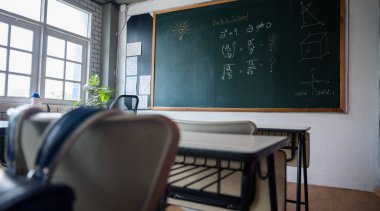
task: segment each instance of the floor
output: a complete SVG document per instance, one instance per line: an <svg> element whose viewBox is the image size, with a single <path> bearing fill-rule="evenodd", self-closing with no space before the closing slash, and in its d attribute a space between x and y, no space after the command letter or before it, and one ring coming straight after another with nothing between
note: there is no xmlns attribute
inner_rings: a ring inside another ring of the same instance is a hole
<svg viewBox="0 0 380 211"><path fill-rule="evenodd" d="M348 189L327 187L319 186L309 185L309 210L312 211L380 211L380 197L372 192L368 192ZM293 183L288 183L288 196L295 196L295 191L296 185ZM295 204L287 203L287 210L290 211L296 210ZM304 209L303 205L301 210L305 210Z"/></svg>
<svg viewBox="0 0 380 211"><path fill-rule="evenodd" d="M369 192L347 189L327 187L317 186L313 185L309 185L309 210L312 211L380 211L380 197L373 193ZM295 191L296 185L293 183L288 183L288 196L295 196ZM187 209L182 209L178 207L171 206L165 211L187 211ZM295 204L287 203L287 211L296 211L296 208ZM301 210L305 210L303 205ZM293 199L296 197L288 197Z"/></svg>

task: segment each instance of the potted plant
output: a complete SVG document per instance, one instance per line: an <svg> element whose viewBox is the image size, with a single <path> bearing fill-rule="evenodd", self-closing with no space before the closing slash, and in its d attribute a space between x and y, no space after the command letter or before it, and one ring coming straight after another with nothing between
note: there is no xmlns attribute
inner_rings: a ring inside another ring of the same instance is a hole
<svg viewBox="0 0 380 211"><path fill-rule="evenodd" d="M81 99L81 100L74 103L74 106L94 106L104 108L106 108L110 102L110 99L113 97L115 90L107 86L101 86L100 83L100 79L98 75L94 73L89 79L88 83L85 84L82 88L86 93L85 99Z"/></svg>

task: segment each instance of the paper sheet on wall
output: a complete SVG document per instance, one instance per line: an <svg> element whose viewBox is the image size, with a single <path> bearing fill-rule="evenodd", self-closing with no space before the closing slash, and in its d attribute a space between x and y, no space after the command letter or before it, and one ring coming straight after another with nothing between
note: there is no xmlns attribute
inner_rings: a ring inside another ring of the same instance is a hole
<svg viewBox="0 0 380 211"><path fill-rule="evenodd" d="M135 95L136 95L137 81L137 76L130 76L132 77L127 77L126 80L126 94Z"/></svg>
<svg viewBox="0 0 380 211"><path fill-rule="evenodd" d="M149 95L150 93L150 89L151 77L150 75L146 75L144 76L140 76L139 83L139 94L141 95L145 95L145 94Z"/></svg>
<svg viewBox="0 0 380 211"><path fill-rule="evenodd" d="M148 95L138 95L139 99L138 109L148 109Z"/></svg>
<svg viewBox="0 0 380 211"><path fill-rule="evenodd" d="M127 57L127 62L126 60L127 64L126 73L127 77L129 75L137 75L137 57Z"/></svg>
<svg viewBox="0 0 380 211"><path fill-rule="evenodd" d="M127 56L134 56L141 55L141 42L136 42L132 43L127 43Z"/></svg>

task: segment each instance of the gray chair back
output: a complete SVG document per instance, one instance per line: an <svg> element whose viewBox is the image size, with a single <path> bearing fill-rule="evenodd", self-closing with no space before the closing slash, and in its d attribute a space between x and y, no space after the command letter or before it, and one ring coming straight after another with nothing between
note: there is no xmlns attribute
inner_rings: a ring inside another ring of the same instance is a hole
<svg viewBox="0 0 380 211"><path fill-rule="evenodd" d="M221 122L215 121L199 121L177 120L173 120L178 126L180 130L189 131L199 132L222 133L245 134L254 134L257 130L256 124L250 121L219 121Z"/></svg>
<svg viewBox="0 0 380 211"><path fill-rule="evenodd" d="M129 115L114 111L108 111L95 114L75 129L67 139L49 169L44 170L50 182L67 184L74 189L76 195L75 210L136 210L149 211L157 209L161 198L165 190L168 173L175 156L179 139L179 131L175 124L165 117L157 115L145 115L141 116ZM39 165L34 168L41 168Z"/></svg>

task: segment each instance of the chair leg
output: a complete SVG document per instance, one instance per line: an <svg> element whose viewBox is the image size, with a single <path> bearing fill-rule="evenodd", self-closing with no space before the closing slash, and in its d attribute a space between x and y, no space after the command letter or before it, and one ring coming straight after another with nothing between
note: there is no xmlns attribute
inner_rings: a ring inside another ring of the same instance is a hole
<svg viewBox="0 0 380 211"><path fill-rule="evenodd" d="M305 134L302 134L302 138L301 142L302 142L303 165L302 167L303 167L304 185L304 190L305 210L307 211L309 210L308 197L308 189L307 172L307 167L306 150L306 141Z"/></svg>
<svg viewBox="0 0 380 211"><path fill-rule="evenodd" d="M298 148L297 165L297 179L296 196L296 211L300 211L301 199L301 171L302 165L301 167L302 153L300 152L304 151L302 149L302 140L299 140L298 143Z"/></svg>
<svg viewBox="0 0 380 211"><path fill-rule="evenodd" d="M274 154L272 154L267 157L268 173L269 190L270 198L271 211L276 211L278 210L277 205L277 197L276 184L274 160Z"/></svg>

